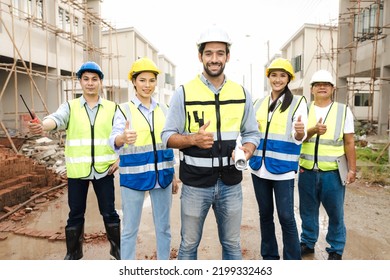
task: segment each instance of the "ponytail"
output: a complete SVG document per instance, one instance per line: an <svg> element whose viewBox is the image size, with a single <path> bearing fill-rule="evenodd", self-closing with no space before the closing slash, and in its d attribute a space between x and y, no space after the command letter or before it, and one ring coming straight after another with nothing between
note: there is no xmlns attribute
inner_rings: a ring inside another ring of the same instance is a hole
<svg viewBox="0 0 390 280"><path fill-rule="evenodd" d="M293 99L293 95L287 85L286 86L279 96L273 101L269 107L269 111L273 112L277 103L277 102L281 96L285 95L281 106L280 111L283 112L289 107Z"/></svg>

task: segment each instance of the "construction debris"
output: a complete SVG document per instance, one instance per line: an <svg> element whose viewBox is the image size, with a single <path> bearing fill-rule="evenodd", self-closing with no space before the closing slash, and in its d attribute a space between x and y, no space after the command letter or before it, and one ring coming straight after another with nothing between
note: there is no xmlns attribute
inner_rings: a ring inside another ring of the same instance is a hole
<svg viewBox="0 0 390 280"><path fill-rule="evenodd" d="M64 157L64 147L60 145L60 141L51 139L47 137L42 137L35 139L26 139L19 152L15 153L10 149L0 144L0 163L2 167L0 171L0 211L10 212L20 205L27 201L32 197L36 196L61 184L66 185L66 171ZM58 197L57 193L51 196L47 195L36 199L29 205L26 208L31 210L15 213L12 219L20 219L26 214L34 210L34 207L38 204Z"/></svg>
<svg viewBox="0 0 390 280"><path fill-rule="evenodd" d="M42 137L34 139L26 140L21 148L21 152L26 156L32 159L38 163L44 165L53 171L57 174L61 176L66 176L65 160L64 151L64 146L60 140L54 140L47 137Z"/></svg>

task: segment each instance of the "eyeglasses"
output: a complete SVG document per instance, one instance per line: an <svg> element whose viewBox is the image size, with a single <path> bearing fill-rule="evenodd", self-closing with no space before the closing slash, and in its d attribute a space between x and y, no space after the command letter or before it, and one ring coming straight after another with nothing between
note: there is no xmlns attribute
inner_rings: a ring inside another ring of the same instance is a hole
<svg viewBox="0 0 390 280"><path fill-rule="evenodd" d="M332 87L334 86L330 83L324 82L317 82L319 83L315 83L314 82L313 87Z"/></svg>

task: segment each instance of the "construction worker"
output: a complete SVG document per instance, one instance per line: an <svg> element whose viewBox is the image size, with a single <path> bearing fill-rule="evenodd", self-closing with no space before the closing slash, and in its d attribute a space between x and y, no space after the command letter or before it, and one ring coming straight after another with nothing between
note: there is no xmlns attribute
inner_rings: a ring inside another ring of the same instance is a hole
<svg viewBox="0 0 390 280"><path fill-rule="evenodd" d="M204 222L211 206L213 208L218 228L219 240L222 246L222 259L242 259L240 236L240 231L242 215L242 191L241 187L242 171L235 169L233 153L236 144L236 140L241 133L242 139L242 146L246 159L250 158L259 142L259 134L253 109L251 96L242 86L228 79L224 73L224 69L230 58L231 39L225 31L216 26L212 26L201 35L197 43L199 60L203 65L203 72L192 80L177 89L172 98L166 124L162 133L163 142L169 147L180 149L180 178L182 182L181 203L181 242L178 255L179 260L198 259L197 251L201 239Z"/></svg>
<svg viewBox="0 0 390 280"><path fill-rule="evenodd" d="M120 161L120 169L119 167L123 218L123 229L121 243L121 259L134 260L136 256L136 250L137 236L140 224L142 211L146 192L150 194L156 238L158 260L168 260L170 256L171 237L170 222L170 213L172 202L172 193L177 193L178 184L174 177L174 154L172 149L167 149L163 144L160 136L167 112L167 107L157 101L152 97L157 84L157 76L160 72L154 62L148 58L144 57L135 61L130 70L128 77L133 84L135 91L135 95L130 102L121 105L124 116L119 112L115 115L113 130L110 137L111 146L119 153Z"/></svg>
<svg viewBox="0 0 390 280"><path fill-rule="evenodd" d="M319 70L313 74L311 81L311 91L314 96L314 101L309 104L307 139L303 142L300 160L300 171L298 180L300 217L302 221L301 246L302 256L314 253L314 249L319 233L319 209L322 204L329 218L326 240L330 246L326 248L328 255L328 260L341 260L346 241L346 231L344 219L344 209L345 187L341 180L346 179L347 183L353 183L356 178L356 158L354 136L354 122L351 110L344 104L332 101L335 85L331 73L325 70ZM338 169L337 159L345 154L348 167L346 178L341 178Z"/></svg>
<svg viewBox="0 0 390 280"><path fill-rule="evenodd" d="M86 204L89 184L92 183L97 198L100 214L102 215L108 239L110 243L110 253L113 258L120 260L120 219L115 208L114 183L114 173L118 168L118 158L108 141L111 132L114 115L119 109L115 103L104 99L99 96L102 86L103 74L99 65L89 60L81 66L77 74L83 93L81 97L63 103L58 110L37 123L29 122L29 128L31 133L39 135L46 131L66 129L66 137L65 152L68 183L68 202L70 210L69 215L65 229L67 252L64 260L77 260L83 257L82 243L83 245Z"/></svg>
<svg viewBox="0 0 390 280"><path fill-rule="evenodd" d="M251 168L253 185L259 209L261 237L261 255L264 260L276 260L280 259L274 224L274 199L283 236L283 260L301 260L298 233L294 213L294 187L295 177L298 170L298 163L302 142L306 136L305 129L305 124L307 120L307 112L306 101L303 96L294 96L287 85L296 77L292 65L287 59L277 58L271 62L265 73L268 78L271 88L271 94L262 99L256 101L254 105L261 136L260 144L249 162Z"/></svg>

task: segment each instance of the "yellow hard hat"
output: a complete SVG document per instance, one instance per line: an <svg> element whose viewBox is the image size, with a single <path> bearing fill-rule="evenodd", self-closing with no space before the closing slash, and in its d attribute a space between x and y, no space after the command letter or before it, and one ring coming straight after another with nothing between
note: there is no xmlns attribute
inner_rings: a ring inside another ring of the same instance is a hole
<svg viewBox="0 0 390 280"><path fill-rule="evenodd" d="M142 72L152 72L156 74L158 74L161 72L157 67L155 63L150 59L146 57L138 59L134 62L128 74L128 79L131 81L135 73L136 74Z"/></svg>
<svg viewBox="0 0 390 280"><path fill-rule="evenodd" d="M270 73L273 70L281 70L287 72L290 76L292 81L293 79L294 81L295 75L294 70L292 65L289 60L282 58L278 58L274 60L273 60L269 66L266 70L266 76L268 77Z"/></svg>

